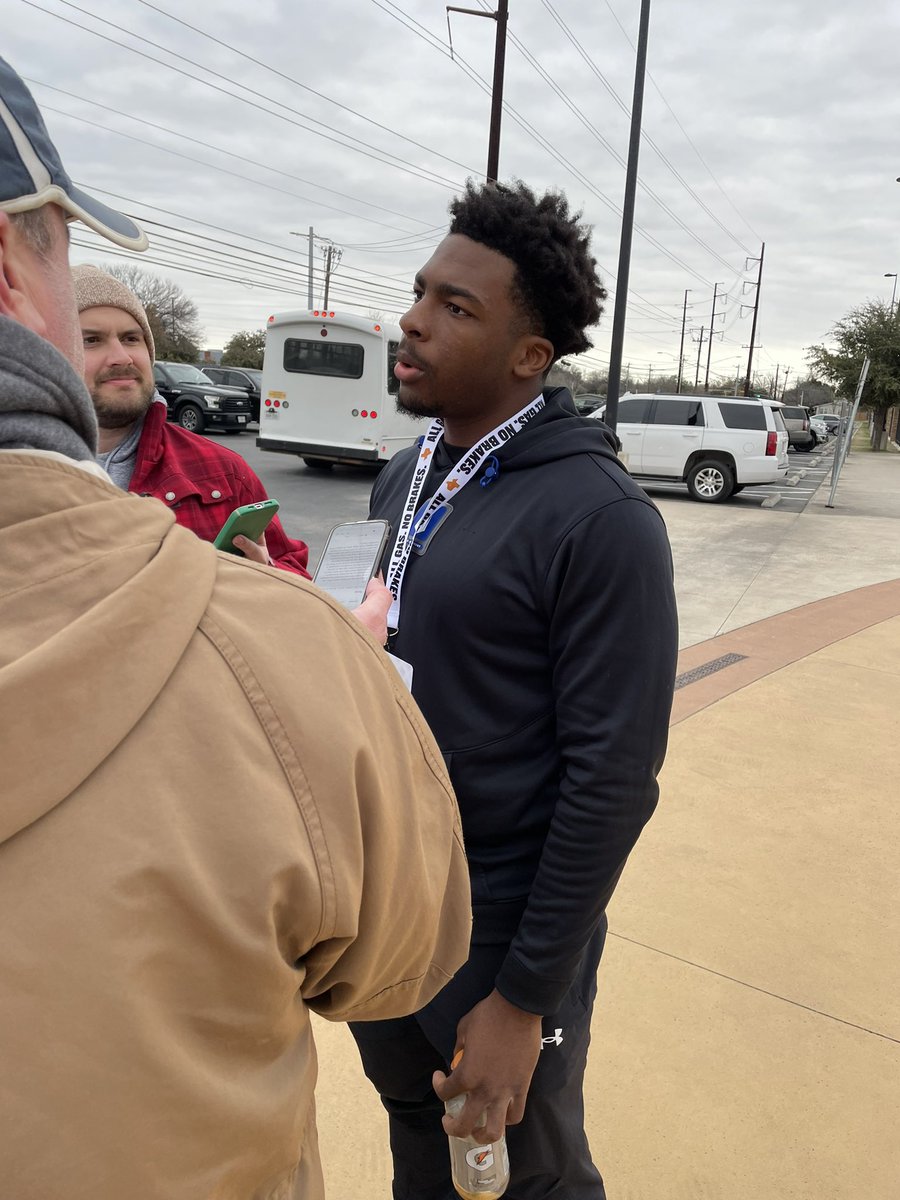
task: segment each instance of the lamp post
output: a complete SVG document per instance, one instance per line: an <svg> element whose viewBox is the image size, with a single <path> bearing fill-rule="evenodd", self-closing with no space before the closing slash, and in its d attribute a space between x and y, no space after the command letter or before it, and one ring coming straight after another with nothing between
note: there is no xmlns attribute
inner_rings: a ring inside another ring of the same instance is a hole
<svg viewBox="0 0 900 1200"><path fill-rule="evenodd" d="M895 273L885 273L884 277L893 279L892 293L890 307L890 316L893 317L896 294L898 273L894 272Z"/></svg>

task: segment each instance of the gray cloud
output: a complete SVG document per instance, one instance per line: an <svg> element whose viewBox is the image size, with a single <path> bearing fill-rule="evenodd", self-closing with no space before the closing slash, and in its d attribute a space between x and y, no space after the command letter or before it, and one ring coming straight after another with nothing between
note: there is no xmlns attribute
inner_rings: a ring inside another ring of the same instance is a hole
<svg viewBox="0 0 900 1200"><path fill-rule="evenodd" d="M446 43L445 7L436 0L354 0L336 5L196 0L189 10L161 0L158 7L227 43L218 45L137 0L97 0L89 16L61 0L39 0L42 8L7 0L4 54L23 75L83 98L33 88L70 172L83 185L119 194L127 210L195 234L183 238L198 256L191 269L145 263L175 278L197 300L210 345L221 345L233 331L261 325L272 311L305 305L305 242L289 235L310 225L345 247L335 296L391 315L403 311L410 277L438 238L454 188L485 163L489 99L436 42ZM759 334L763 371L780 362L802 371L804 353L852 304L891 292L883 272L900 269L900 158L896 61L900 12L878 0L709 5L695 0L666 5L657 0L652 15L645 131L694 196L646 140L641 155L642 190L636 220L664 249L635 236L626 360L659 371L675 363L683 290L691 287L693 324L708 323L713 282L728 285L724 341L713 346L714 367L731 374L749 338L750 317L739 318L746 257L767 244ZM550 144L543 147L508 114L504 119L500 174L564 189L594 228L595 253L608 274L616 267L624 174L621 164L539 76L534 64L511 42L507 59L506 101ZM621 158L627 153L628 121L609 89L630 105L634 54L605 1L589 8L561 0L516 0L509 29ZM494 23L455 15L452 34L458 56L489 80ZM150 225L154 260L187 263L167 239L178 234ZM85 233L72 253L76 261L99 261L107 252ZM612 0L612 7L633 39L638 0ZM590 358L608 358L611 303ZM604 78L599 78L553 18L551 6ZM321 93L320 98L241 56L246 54ZM368 155L338 145L352 137L371 145ZM388 14L403 11L407 26Z"/></svg>

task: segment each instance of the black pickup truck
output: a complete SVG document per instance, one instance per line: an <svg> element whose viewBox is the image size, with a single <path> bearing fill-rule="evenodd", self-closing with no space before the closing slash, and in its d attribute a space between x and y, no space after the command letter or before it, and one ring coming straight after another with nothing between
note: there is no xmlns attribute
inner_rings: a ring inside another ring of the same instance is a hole
<svg viewBox="0 0 900 1200"><path fill-rule="evenodd" d="M191 432L200 433L208 426L234 430L245 430L251 418L251 402L245 390L216 384L197 367L189 364L169 362L155 362L153 369L156 388L166 401L169 418Z"/></svg>

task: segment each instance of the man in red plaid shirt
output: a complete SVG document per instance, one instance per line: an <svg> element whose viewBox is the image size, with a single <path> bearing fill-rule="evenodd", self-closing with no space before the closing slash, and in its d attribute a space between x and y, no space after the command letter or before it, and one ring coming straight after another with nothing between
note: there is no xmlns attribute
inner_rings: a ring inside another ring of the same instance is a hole
<svg viewBox="0 0 900 1200"><path fill-rule="evenodd" d="M99 462L122 490L157 498L171 508L177 522L212 542L234 508L268 499L263 484L239 454L167 422L167 404L155 395L152 367L156 350L145 312L137 297L118 280L95 267L78 266L72 272L84 343L85 381L93 399L100 427ZM307 544L288 537L276 515L257 543L238 535L233 543L252 561L276 566L309 578Z"/></svg>

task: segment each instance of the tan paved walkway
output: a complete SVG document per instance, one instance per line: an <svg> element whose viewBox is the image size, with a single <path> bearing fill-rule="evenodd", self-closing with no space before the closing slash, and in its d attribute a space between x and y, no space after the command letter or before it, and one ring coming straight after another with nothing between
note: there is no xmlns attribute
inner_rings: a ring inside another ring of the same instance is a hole
<svg viewBox="0 0 900 1200"><path fill-rule="evenodd" d="M747 658L679 691L669 758L663 776L664 802L629 864L627 879L613 901L589 1077L590 1131L614 1200L794 1200L895 1200L900 1194L900 901L897 812L900 796L900 585L882 585L776 617L690 650L690 658L708 662L732 650ZM802 622L820 647L798 658Z"/></svg>
<svg viewBox="0 0 900 1200"><path fill-rule="evenodd" d="M788 541L753 569L754 584L739 607L715 594L696 607L696 628L732 629L682 650L669 756L662 780L663 802L634 854L613 901L587 1077L588 1130L612 1200L900 1200L900 578L900 462L868 454L850 459L835 512L825 509L823 491L792 524ZM316 1022L322 1070L318 1093L323 1161L331 1200L388 1200L391 1191L385 1116L363 1077L347 1030ZM727 581L736 563L706 539L709 578Z"/></svg>

